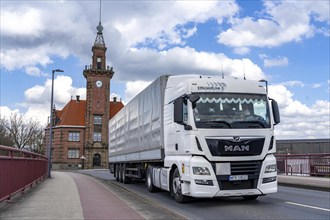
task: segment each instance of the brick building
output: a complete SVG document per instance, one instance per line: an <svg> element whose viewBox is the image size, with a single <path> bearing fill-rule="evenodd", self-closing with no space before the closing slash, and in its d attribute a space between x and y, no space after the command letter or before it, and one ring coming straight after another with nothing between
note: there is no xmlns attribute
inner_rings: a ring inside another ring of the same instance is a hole
<svg viewBox="0 0 330 220"><path fill-rule="evenodd" d="M108 121L123 107L123 103L115 99L110 102L110 81L114 73L113 68L106 65L106 52L107 48L105 44L102 32L103 28L100 21L97 27L97 35L92 50L92 64L84 67L83 74L86 79L86 100L80 100L79 96L69 101L62 110L53 110L53 131L52 154L52 167L53 169L108 168ZM45 147L47 150L49 143L49 128L46 129Z"/></svg>

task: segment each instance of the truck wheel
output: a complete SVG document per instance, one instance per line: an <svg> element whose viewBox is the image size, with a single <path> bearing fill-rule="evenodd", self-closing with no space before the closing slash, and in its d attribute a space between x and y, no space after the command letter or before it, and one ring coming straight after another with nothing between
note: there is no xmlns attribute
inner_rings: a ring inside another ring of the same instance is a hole
<svg viewBox="0 0 330 220"><path fill-rule="evenodd" d="M123 182L123 166L121 163L119 166L119 182Z"/></svg>
<svg viewBox="0 0 330 220"><path fill-rule="evenodd" d="M178 170L178 168L176 168L173 173L171 180L172 180L171 195L172 196L173 196L176 201L176 202L181 203L187 202L189 199L189 197L183 195L182 192L182 188L180 174Z"/></svg>
<svg viewBox="0 0 330 220"><path fill-rule="evenodd" d="M122 168L123 168L122 171L123 169L122 180L123 178L123 183L126 184L130 183L131 182L131 178L127 177L126 176L126 164L124 164Z"/></svg>
<svg viewBox="0 0 330 220"><path fill-rule="evenodd" d="M119 182L119 166L117 163L115 166L115 173L116 181Z"/></svg>
<svg viewBox="0 0 330 220"><path fill-rule="evenodd" d="M246 200L256 200L258 197L258 195L253 195L251 196L243 196L243 199Z"/></svg>
<svg viewBox="0 0 330 220"><path fill-rule="evenodd" d="M152 176L152 167L148 166L147 171L147 173L146 184L149 191L150 192L152 193L157 191L157 188L153 185Z"/></svg>

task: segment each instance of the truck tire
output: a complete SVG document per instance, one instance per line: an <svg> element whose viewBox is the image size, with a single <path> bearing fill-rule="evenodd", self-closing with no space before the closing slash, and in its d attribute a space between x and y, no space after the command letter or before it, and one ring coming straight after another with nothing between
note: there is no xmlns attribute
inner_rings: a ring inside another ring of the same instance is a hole
<svg viewBox="0 0 330 220"><path fill-rule="evenodd" d="M128 165L124 164L123 163L122 169L123 167L122 171L123 169L122 177L124 185L125 184L127 184L131 182L131 178L126 176L126 166Z"/></svg>
<svg viewBox="0 0 330 220"><path fill-rule="evenodd" d="M116 181L119 182L119 166L117 163L115 166L115 173Z"/></svg>
<svg viewBox="0 0 330 220"><path fill-rule="evenodd" d="M176 202L180 203L184 203L188 201L189 201L189 197L186 196L182 194L181 178L180 175L178 168L175 168L175 169L172 175L171 182L171 195L176 201Z"/></svg>
<svg viewBox="0 0 330 220"><path fill-rule="evenodd" d="M119 182L123 182L123 165L121 164L119 164Z"/></svg>
<svg viewBox="0 0 330 220"><path fill-rule="evenodd" d="M243 199L246 200L256 200L258 197L258 195L252 195L250 196L243 196Z"/></svg>
<svg viewBox="0 0 330 220"><path fill-rule="evenodd" d="M147 171L146 184L149 192L153 193L154 192L158 191L156 187L153 185L153 181L152 178L153 180L152 173L152 167L150 166L148 166Z"/></svg>

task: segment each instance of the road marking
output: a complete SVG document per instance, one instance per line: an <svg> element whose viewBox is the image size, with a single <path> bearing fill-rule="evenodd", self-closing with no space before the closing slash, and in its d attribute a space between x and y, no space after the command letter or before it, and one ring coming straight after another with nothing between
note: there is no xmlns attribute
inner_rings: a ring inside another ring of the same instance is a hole
<svg viewBox="0 0 330 220"><path fill-rule="evenodd" d="M324 211L326 211L330 212L330 209L322 208L319 207L306 205L292 202L285 202L285 203L293 205L305 207L309 208L316 209Z"/></svg>

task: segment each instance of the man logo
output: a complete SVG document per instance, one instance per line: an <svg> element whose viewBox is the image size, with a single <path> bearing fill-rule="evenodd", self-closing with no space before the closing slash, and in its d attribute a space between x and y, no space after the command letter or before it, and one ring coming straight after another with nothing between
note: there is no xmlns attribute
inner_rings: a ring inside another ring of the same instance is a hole
<svg viewBox="0 0 330 220"><path fill-rule="evenodd" d="M241 140L239 136L234 136L236 137L233 137L232 141L235 142L240 142Z"/></svg>
<svg viewBox="0 0 330 220"><path fill-rule="evenodd" d="M226 145L224 146L225 152L237 152L237 151L241 152L246 151L244 152L248 152L250 151L249 146L250 145L244 145L238 146L240 145L233 145L235 146L231 145Z"/></svg>

